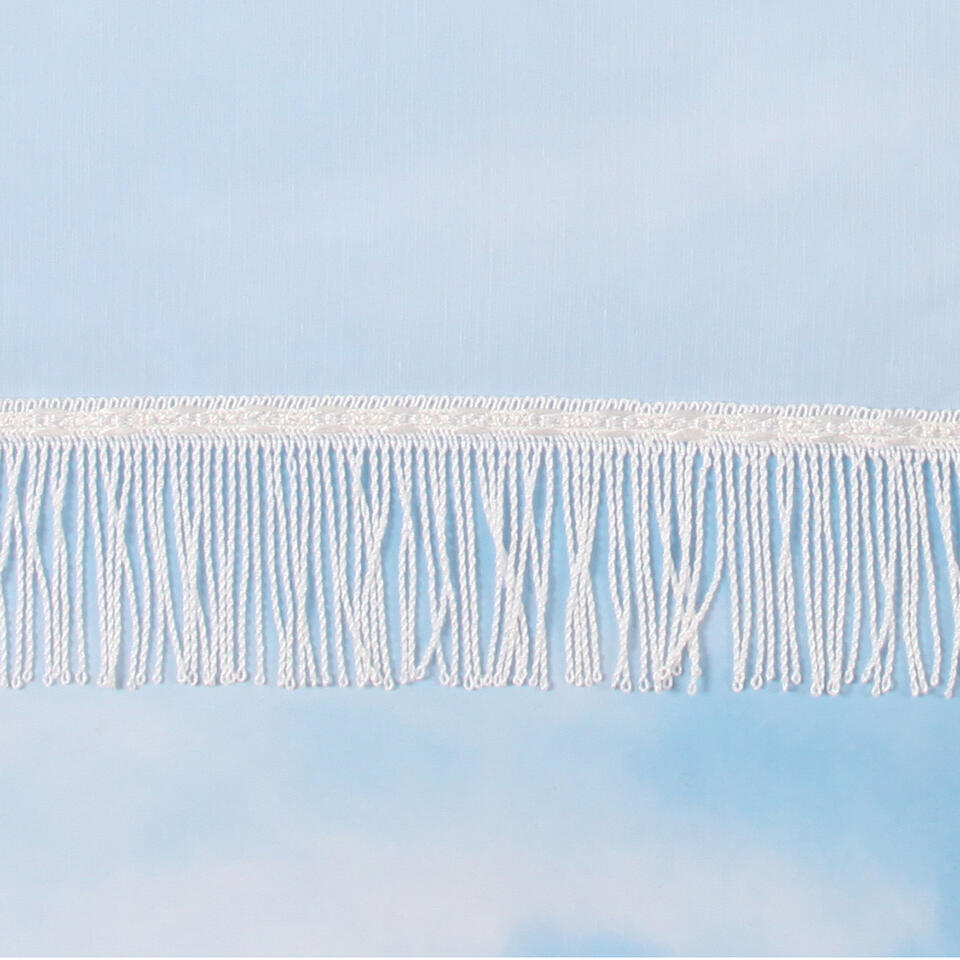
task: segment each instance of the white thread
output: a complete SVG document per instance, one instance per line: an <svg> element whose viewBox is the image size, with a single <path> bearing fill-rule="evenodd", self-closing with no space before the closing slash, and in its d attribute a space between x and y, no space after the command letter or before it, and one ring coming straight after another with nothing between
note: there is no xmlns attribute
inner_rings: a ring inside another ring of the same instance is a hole
<svg viewBox="0 0 960 960"><path fill-rule="evenodd" d="M821 452L818 458L818 472L820 479L820 487L818 499L823 537L825 595L824 600L824 648L827 659L825 691L836 696L841 690L843 669L843 656L842 635L839 629L839 623L842 619L841 604L842 590L840 584L843 574L843 558L838 556L833 527L832 501L834 493L832 456ZM842 499L839 509L843 510Z"/></svg>
<svg viewBox="0 0 960 960"><path fill-rule="evenodd" d="M54 520L52 528L52 588L55 600L52 606L52 620L47 630L49 649L48 671L44 681L69 683L69 654L70 608L68 592L68 563L66 541L66 531L63 523L67 476L70 452L68 446L60 445L55 450L55 462L53 470L53 490L51 506Z"/></svg>
<svg viewBox="0 0 960 960"><path fill-rule="evenodd" d="M3 452L6 486L6 498L2 534L0 538L0 626L3 630L3 638L0 644L0 682L4 686L15 686L14 679L19 679L19 671L15 671L13 677L8 674L9 647L11 636L7 616L6 601L2 587L2 579L9 559L13 556L15 537L15 518L19 505L18 490L25 457L25 449L5 443Z"/></svg>
<svg viewBox="0 0 960 960"><path fill-rule="evenodd" d="M403 444L394 453L394 466L398 499L402 516L398 560L398 587L400 610L400 640L401 656L400 683L409 683L416 679L416 619L417 561L416 520L414 514L414 487L411 460L414 455L410 445Z"/></svg>
<svg viewBox="0 0 960 960"><path fill-rule="evenodd" d="M684 630L689 612L689 595L696 592L696 585L690 586L696 572L691 555L693 547L693 505L696 482L694 468L695 450L689 446L677 451L672 451L670 475L669 497L673 502L673 509L667 506L666 527L670 530L673 514L676 516L676 536L678 547L676 559L671 551L670 575L669 579L673 594L670 605L670 623L663 650L666 670L669 676L678 677L682 669L682 658L687 646Z"/></svg>
<svg viewBox="0 0 960 960"><path fill-rule="evenodd" d="M37 637L43 630L49 631L51 627L51 600L48 576L42 562L39 536L26 536L26 561L29 569L27 576L26 657L27 669L24 682L31 680L36 657L35 648ZM37 452L33 480L26 504L26 528L29 532L38 530L50 459L50 446L41 444ZM52 655L45 664L44 681L48 685L53 682L52 667ZM37 612L39 606L42 619L38 623ZM49 644L45 644L47 654L51 653ZM39 593L39 605L34 601Z"/></svg>
<svg viewBox="0 0 960 960"><path fill-rule="evenodd" d="M549 687L547 624L547 609L550 572L554 502L554 464L552 454L545 453L543 466L544 490L542 523L540 527L533 525L530 542L536 613L533 660L530 683L545 689Z"/></svg>
<svg viewBox="0 0 960 960"><path fill-rule="evenodd" d="M151 569L151 560L147 542L146 519L147 490L144 477L143 462L146 455L146 449L131 444L129 454L133 478L134 531L142 593L141 615L142 631L142 642L139 647L139 655L136 659L133 681L136 686L143 686L147 681L148 660L152 644L154 650L154 660L159 643L156 637L156 624L154 580Z"/></svg>
<svg viewBox="0 0 960 960"><path fill-rule="evenodd" d="M629 641L633 606L632 583L630 576L628 546L626 539L625 512L623 496L624 476L624 455L622 445L609 452L604 467L607 485L608 523L609 530L608 577L612 602L618 627L619 645L616 665L612 681L613 686L625 691L632 689L629 659Z"/></svg>
<svg viewBox="0 0 960 960"><path fill-rule="evenodd" d="M793 552L792 540L795 505L795 452L781 449L776 451L775 484L778 522L780 534L780 550L777 565L777 621L779 625L781 640L780 672L782 689L786 690L803 682L799 658L799 646L796 619L796 591L793 566Z"/></svg>
<svg viewBox="0 0 960 960"><path fill-rule="evenodd" d="M270 608L278 641L278 683L290 689L295 687L292 644L292 629L287 619L287 613L291 607L284 595L289 582L289 570L279 566L286 554L286 512L281 478L279 441L273 440L266 452L266 500L264 513L266 538L266 578L270 600Z"/></svg>
<svg viewBox="0 0 960 960"><path fill-rule="evenodd" d="M652 565L649 506L649 472L652 458L648 449L638 447L633 454L631 477L632 527L635 552L634 573L635 591L640 612L638 630L639 663L637 689L644 693L652 688L659 690L658 667L654 660L653 644L658 628Z"/></svg>
<svg viewBox="0 0 960 960"><path fill-rule="evenodd" d="M862 555L865 549L862 513L862 502L865 495L863 490L864 456L848 450L845 455L850 463L850 486L851 490L850 517L851 542L850 549L851 568L850 573L853 595L853 620L850 631L851 640L844 679L846 684L853 684L856 679L863 619Z"/></svg>
<svg viewBox="0 0 960 960"><path fill-rule="evenodd" d="M221 605L220 625L228 666L228 682L241 682L245 677L245 645L241 640L239 625L242 605L239 600L241 589L237 581L238 558L237 554L239 494L237 484L237 467L240 461L235 440L231 438L224 442L219 452L218 462L220 466L216 495L217 511L224 510L222 520L224 527L218 564L224 584L220 596Z"/></svg>
<svg viewBox="0 0 960 960"><path fill-rule="evenodd" d="M457 452L457 463L453 471L458 580L465 595L463 607L464 685L470 690L480 686L482 681L479 598L476 539L476 517L474 507L473 458L474 450L462 446Z"/></svg>
<svg viewBox="0 0 960 960"><path fill-rule="evenodd" d="M571 442L561 459L562 497L570 577L570 592L568 596L565 629L565 648L567 652L566 679L578 687L602 681L599 660L599 637L594 589L590 572L599 503L599 470L593 450L581 442Z"/></svg>
<svg viewBox="0 0 960 960"><path fill-rule="evenodd" d="M307 565L308 531L305 497L305 473L304 454L300 442L295 442L286 449L285 469L288 479L289 492L286 506L288 535L287 544L289 587L287 592L291 608L290 620L293 636L293 654L298 687L317 686L317 666L307 618L307 592L308 588Z"/></svg>
<svg viewBox="0 0 960 960"><path fill-rule="evenodd" d="M862 682L874 680L873 693L880 694L879 665L882 648L881 641L879 584L883 574L883 568L874 531L886 523L883 497L876 495L876 487L883 489L875 472L872 477L864 459L859 463L862 485L861 514L860 526L863 537L866 572L868 619L868 633L871 645L870 659L862 675ZM878 462L874 470L881 469Z"/></svg>
<svg viewBox="0 0 960 960"><path fill-rule="evenodd" d="M933 652L933 660L929 682L932 687L938 686L941 680L942 668L943 644L937 601L936 584L936 572L931 544L930 513L923 463L915 454L910 461L913 471L913 484L912 493L923 562L923 574L927 587L928 612Z"/></svg>
<svg viewBox="0 0 960 960"><path fill-rule="evenodd" d="M720 487L716 466L711 455L704 455L703 485L696 522L696 534L693 585L689 598L688 622L685 629L687 636L686 644L688 648L691 662L689 693L695 693L701 673L700 660L699 628L708 611L719 588L723 571L723 553L722 548L723 522ZM714 476L717 532L717 546L715 551L713 573L698 607L697 602L697 586L705 559L707 464L712 467Z"/></svg>
<svg viewBox="0 0 960 960"><path fill-rule="evenodd" d="M169 471L173 535L180 575L181 593L181 619L180 642L182 650L181 662L178 666L178 680L195 685L199 680L197 637L194 609L196 556L188 550L189 532L187 514L185 474L189 468L184 459L184 443L176 442L172 445ZM163 515L158 517L159 530L163 530ZM93 533L95 541L100 537L95 525ZM96 520L96 512L91 514Z"/></svg>
<svg viewBox="0 0 960 960"><path fill-rule="evenodd" d="M883 592L883 612L871 662L875 694L887 692L891 680L887 673L892 664L896 635L895 596L897 550L896 543L899 532L897 522L898 504L896 480L890 476L894 471L894 465L880 460L881 477L875 478L879 486L875 500L878 512L876 528L877 534L877 549ZM882 658L886 650L886 662Z"/></svg>
<svg viewBox="0 0 960 960"><path fill-rule="evenodd" d="M324 454L323 449L314 444L308 447L310 460L306 474L309 523L308 527L310 562L309 580L313 591L320 656L320 683L325 686L332 684L325 584L322 517L323 503L320 488L322 473L320 459Z"/></svg>
<svg viewBox="0 0 960 960"><path fill-rule="evenodd" d="M856 568L852 556L854 552L851 548L851 504L850 481L843 457L832 458L832 464L836 476L838 504L838 525L839 535L837 547L839 552L839 558L837 570L837 602L833 626L837 648L836 679L835 686L829 691L834 694L839 693L843 683L849 684L852 680L848 653L846 662L844 659L847 616L854 572Z"/></svg>
<svg viewBox="0 0 960 960"><path fill-rule="evenodd" d="M751 639L753 635L753 585L752 573L754 564L746 493L750 467L748 457L738 454L735 460L731 455L729 479L731 484L730 497L731 520L728 526L729 549L727 565L731 572L732 612L737 619L737 624L734 630L734 662L733 689L739 691L745 688ZM738 547L742 563L738 558Z"/></svg>
<svg viewBox="0 0 960 960"><path fill-rule="evenodd" d="M334 491L333 472L331 468L331 458L339 455L339 449L324 447L321 452L321 475L324 498L324 509L327 520L330 560L332 575L332 613L334 625L334 646L338 669L338 686L348 686L349 680L346 663L344 631L349 610L345 579L346 549L345 534L341 535L341 529L345 522L344 508L338 505L345 502L345 496L337 498Z"/></svg>
<svg viewBox="0 0 960 960"><path fill-rule="evenodd" d="M212 512L209 519L210 539L213 543L209 552L212 559L210 570L212 585L211 593L212 613L215 624L214 633L214 643L219 663L219 678L222 683L229 684L234 682L233 644L231 640L231 612L236 608L232 588L232 572L228 556L233 556L230 547L230 522L235 500L226 497L224 490L227 482L222 462L224 454L224 443L217 442L212 445L210 453L211 482L213 491L208 503L212 503Z"/></svg>
<svg viewBox="0 0 960 960"><path fill-rule="evenodd" d="M153 561L154 593L160 595L158 631L158 646L154 658L153 683L161 682L163 677L165 649L168 642L171 646L179 682L185 682L189 671L184 649L183 634L178 625L174 611L171 577L171 563L166 546L164 508L164 492L168 470L169 450L158 451L158 444L152 443L148 447L150 455L148 475L147 530ZM78 527L78 537L82 545L85 524L81 521Z"/></svg>
<svg viewBox="0 0 960 960"><path fill-rule="evenodd" d="M432 662L436 661L441 682L451 684L455 677L448 658L444 656L442 637L448 626L451 634L456 635L456 614L452 604L453 592L445 538L448 519L444 452L431 446L420 453L417 494L424 520L423 535L431 630L427 649L414 668L414 676L418 679L425 677Z"/></svg>
<svg viewBox="0 0 960 960"><path fill-rule="evenodd" d="M904 530L901 540L901 548L904 552L901 557L902 585L901 613L902 631L912 674L911 681L911 690L914 695L928 692L929 687L923 662L919 630L919 577L920 541L915 512L919 510L919 505L910 501L914 492L908 471L910 465L904 461L903 469L898 478L901 488L901 501Z"/></svg>
<svg viewBox="0 0 960 960"><path fill-rule="evenodd" d="M953 531L953 466L941 455L933 460L931 466L933 473L935 499L940 522L940 528L944 542L950 588L954 629L954 639L945 691L945 696L952 696L955 688L960 660L960 570Z"/></svg>
<svg viewBox="0 0 960 960"><path fill-rule="evenodd" d="M754 450L750 457L752 464L751 485L748 491L753 531L753 545L755 568L753 577L757 593L756 621L757 625L757 657L751 682L755 689L761 689L767 682L776 679L776 639L773 609L772 547L770 541L769 497L769 475L767 454Z"/></svg>

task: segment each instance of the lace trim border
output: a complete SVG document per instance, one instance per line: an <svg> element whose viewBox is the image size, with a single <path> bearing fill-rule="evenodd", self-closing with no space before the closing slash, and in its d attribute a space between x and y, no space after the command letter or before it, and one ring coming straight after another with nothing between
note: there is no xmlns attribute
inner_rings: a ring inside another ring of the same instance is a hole
<svg viewBox="0 0 960 960"><path fill-rule="evenodd" d="M645 403L636 401L539 398L300 396L162 396L154 397L0 400L0 437L11 439L53 438L90 439L143 436L268 435L322 435L405 436L421 434L445 436L560 439L565 437L625 440L866 448L960 449L960 411L884 409L836 405L794 405L780 406L690 402Z"/></svg>

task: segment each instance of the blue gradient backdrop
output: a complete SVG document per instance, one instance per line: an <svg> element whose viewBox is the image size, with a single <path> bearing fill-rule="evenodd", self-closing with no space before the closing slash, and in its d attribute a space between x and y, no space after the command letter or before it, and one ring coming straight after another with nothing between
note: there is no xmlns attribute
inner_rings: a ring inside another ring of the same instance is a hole
<svg viewBox="0 0 960 960"><path fill-rule="evenodd" d="M0 389L4 395L299 392L540 394L960 408L960 177L960 6L952 3L188 2L0 2ZM705 695L628 696L601 690L463 692L426 684L394 692L160 688L133 693L39 687L0 697L0 950L9 953L960 953L959 708L943 699L728 692L724 598L706 627L712 683Z"/></svg>

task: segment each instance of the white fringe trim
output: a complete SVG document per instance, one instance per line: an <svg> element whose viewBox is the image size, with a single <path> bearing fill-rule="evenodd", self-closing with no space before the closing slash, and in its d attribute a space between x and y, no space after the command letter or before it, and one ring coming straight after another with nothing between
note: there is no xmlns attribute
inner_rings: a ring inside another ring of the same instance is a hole
<svg viewBox="0 0 960 960"><path fill-rule="evenodd" d="M700 629L718 594L729 600L734 688L808 684L812 694L835 693L860 680L878 694L891 690L901 658L912 694L955 691L960 660L960 558L957 532L960 414L825 406L777 407L541 399L407 398L163 398L0 401L0 685L18 688L32 681L41 661L43 683L86 682L91 671L101 685L138 687L170 672L184 683L276 682L288 688L335 684L391 687L435 675L442 683L470 688L522 684L547 688L555 671L549 638L562 621L564 680L577 686L607 682L622 690L668 690L681 676L692 693L703 675ZM616 641L606 644L607 610Z"/></svg>

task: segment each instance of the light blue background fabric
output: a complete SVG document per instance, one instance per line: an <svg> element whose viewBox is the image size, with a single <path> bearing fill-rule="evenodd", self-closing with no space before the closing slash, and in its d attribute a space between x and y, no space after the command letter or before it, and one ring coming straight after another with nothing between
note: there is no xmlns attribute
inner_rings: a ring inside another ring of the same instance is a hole
<svg viewBox="0 0 960 960"><path fill-rule="evenodd" d="M523 394L959 407L960 8L950 3L260 3L16 2L0 1L0 383L4 395L203 393L394 393ZM957 706L935 697L729 693L724 598L707 623L711 681L704 695L627 696L604 689L466 692L425 684L397 691L158 688L131 693L37 687L0 697L0 947L12 953L955 953L960 951Z"/></svg>

